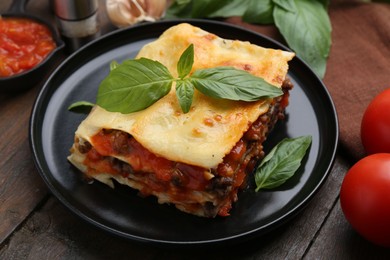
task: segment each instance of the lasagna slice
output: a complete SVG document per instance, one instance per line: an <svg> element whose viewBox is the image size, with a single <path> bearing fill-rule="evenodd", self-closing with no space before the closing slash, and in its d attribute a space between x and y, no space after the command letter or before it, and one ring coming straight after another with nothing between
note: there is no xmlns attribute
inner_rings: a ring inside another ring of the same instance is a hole
<svg viewBox="0 0 390 260"><path fill-rule="evenodd" d="M271 99L264 99L253 102L235 101L208 97L195 90L192 106L188 113L182 112L173 87L171 92L149 107L141 111L128 114L109 112L98 106L94 107L89 115L78 127L68 160L88 177L114 187L115 182L137 189L142 196L154 195L160 203L168 203L187 213L205 217L228 216L233 202L237 201L237 193L244 185L257 160L263 156L262 144L278 119L284 118L284 109L288 104L289 91L293 86L286 77L288 69L288 62L294 57L294 53L260 47L247 42L223 39L192 25L184 23L170 28L156 40L144 46L137 56L159 61L167 67L173 75L177 76L176 64L181 54L190 44L194 44L195 56L193 70L223 66L230 66L247 71L253 75L261 77L271 84L283 89L284 95Z"/></svg>

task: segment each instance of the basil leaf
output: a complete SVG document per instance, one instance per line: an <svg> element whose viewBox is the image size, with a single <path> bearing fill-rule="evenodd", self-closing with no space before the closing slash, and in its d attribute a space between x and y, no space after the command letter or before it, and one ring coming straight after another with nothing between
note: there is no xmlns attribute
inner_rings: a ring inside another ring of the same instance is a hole
<svg viewBox="0 0 390 260"><path fill-rule="evenodd" d="M252 0L231 0L229 1L225 1L226 3L222 5L219 9L209 14L208 17L212 18L219 17L223 17L225 18L235 16L241 16L245 13L249 6L248 6L251 1L252 3Z"/></svg>
<svg viewBox="0 0 390 260"><path fill-rule="evenodd" d="M284 9L286 11L291 12L295 12L296 10L295 0L272 0L273 3L277 6Z"/></svg>
<svg viewBox="0 0 390 260"><path fill-rule="evenodd" d="M194 92L194 87L191 82L190 80L180 80L176 82L176 94L180 104L181 108L184 113L188 113L190 109L192 103Z"/></svg>
<svg viewBox="0 0 390 260"><path fill-rule="evenodd" d="M193 2L191 14L192 18L197 18L210 17L211 14L217 11L221 8L228 4L231 0L217 0L219 1L211 0L194 0Z"/></svg>
<svg viewBox="0 0 390 260"><path fill-rule="evenodd" d="M282 90L266 82L264 79L254 76L247 72L242 70L238 70L231 67L218 67L214 68L197 70L191 75L191 80L197 90L206 95L211 97L228 99L232 100L253 101L259 100L261 98L271 98L279 96L283 94Z"/></svg>
<svg viewBox="0 0 390 260"><path fill-rule="evenodd" d="M181 55L177 65L177 69L179 77L182 79L190 73L194 62L194 47L192 43Z"/></svg>
<svg viewBox="0 0 390 260"><path fill-rule="evenodd" d="M318 0L322 5L323 3L323 5L327 10L330 2L330 1L331 0Z"/></svg>
<svg viewBox="0 0 390 260"><path fill-rule="evenodd" d="M102 81L99 88L97 96L97 105L98 105L107 110L112 112L129 113L138 111L148 107L167 94L170 90L174 79L166 67L159 62L144 58L136 60L127 60L110 72L109 76Z"/></svg>
<svg viewBox="0 0 390 260"><path fill-rule="evenodd" d="M331 25L327 11L322 2L318 1L295 0L295 11L287 10L285 3L282 8L280 4L275 5L273 14L276 25L288 44L297 54L301 58L306 61L319 77L323 78L326 70L326 64L330 49L331 43ZM285 2L283 1L275 1L273 2Z"/></svg>
<svg viewBox="0 0 390 260"><path fill-rule="evenodd" d="M256 191L263 189L270 189L278 187L291 177L293 176L300 166L303 158L312 141L312 136L301 136L301 137L286 139L282 140L279 144L275 146L267 156L263 160L256 170L255 175Z"/></svg>
<svg viewBox="0 0 390 260"><path fill-rule="evenodd" d="M219 1L211 0L198 0L194 1L190 0L175 0L169 7L166 12L165 18L208 18L221 17L242 16L246 10L248 5L251 0L217 0Z"/></svg>
<svg viewBox="0 0 390 260"><path fill-rule="evenodd" d="M111 71L118 67L119 65L120 64L116 61L112 61L110 64L110 71Z"/></svg>
<svg viewBox="0 0 390 260"><path fill-rule="evenodd" d="M192 0L174 0L174 2L180 5L185 5L191 3Z"/></svg>
<svg viewBox="0 0 390 260"><path fill-rule="evenodd" d="M242 18L244 22L255 23L266 24L270 24L274 22L273 17L273 8L274 6L272 0L265 0L261 1L255 0L251 0L248 5L246 10Z"/></svg>
<svg viewBox="0 0 390 260"><path fill-rule="evenodd" d="M86 114L89 113L95 104L87 101L79 101L72 103L68 108L68 110L74 112L78 113L82 113Z"/></svg>
<svg viewBox="0 0 390 260"><path fill-rule="evenodd" d="M165 17L163 18L186 18L191 17L192 4L192 0L175 0L169 7L166 11Z"/></svg>

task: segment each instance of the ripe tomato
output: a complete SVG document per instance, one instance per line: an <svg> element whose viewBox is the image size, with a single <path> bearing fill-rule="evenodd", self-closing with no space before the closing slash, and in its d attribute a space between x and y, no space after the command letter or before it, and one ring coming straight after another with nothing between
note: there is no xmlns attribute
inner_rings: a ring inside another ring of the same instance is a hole
<svg viewBox="0 0 390 260"><path fill-rule="evenodd" d="M371 102L368 106L363 116L361 127L361 140L367 154L380 153L390 153L390 89L387 89L376 96Z"/></svg>
<svg viewBox="0 0 390 260"><path fill-rule="evenodd" d="M386 247L390 247L390 154L382 153L377 153L366 157L357 162L347 173L342 184L340 194L340 201L342 210L346 218L355 230L368 240L376 244L381 245Z"/></svg>

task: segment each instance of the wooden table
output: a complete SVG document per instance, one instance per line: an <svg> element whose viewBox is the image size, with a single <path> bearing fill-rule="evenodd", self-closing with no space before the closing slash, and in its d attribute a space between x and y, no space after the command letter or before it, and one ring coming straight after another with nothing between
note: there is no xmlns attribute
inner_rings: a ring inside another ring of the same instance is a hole
<svg viewBox="0 0 390 260"><path fill-rule="evenodd" d="M339 149L334 166L326 182L308 206L287 224L264 237L252 240L248 242L227 248L207 249L196 248L178 249L167 249L138 244L106 233L86 223L68 210L50 193L34 166L29 145L28 131L31 108L42 83L25 92L17 95L0 94L0 204L0 259L122 259L212 259L302 259L390 259L390 251L376 246L362 239L346 221L340 208L339 199L339 191L342 180L350 164ZM27 7L29 13L38 14L53 22L53 16L46 0L31 0ZM103 13L102 18L103 31L113 30ZM0 13L5 12L11 1L2 0L0 4Z"/></svg>

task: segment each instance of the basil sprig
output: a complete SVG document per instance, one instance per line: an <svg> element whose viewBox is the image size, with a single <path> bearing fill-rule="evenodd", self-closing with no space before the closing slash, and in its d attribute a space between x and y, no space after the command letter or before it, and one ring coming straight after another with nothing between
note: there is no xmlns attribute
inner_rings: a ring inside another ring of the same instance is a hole
<svg viewBox="0 0 390 260"><path fill-rule="evenodd" d="M294 175L300 166L301 162L305 155L307 150L311 144L312 140L312 136L302 136L295 138L285 138L272 149L267 156L265 156L256 170L255 175L256 191L263 189L272 189L278 187Z"/></svg>
<svg viewBox="0 0 390 260"><path fill-rule="evenodd" d="M72 103L68 108L68 110L73 112L86 114L89 113L95 104L92 103L87 101L79 101Z"/></svg>
<svg viewBox="0 0 390 260"><path fill-rule="evenodd" d="M197 70L191 75L194 59L194 46L191 44L182 54L177 64L178 78L174 78L166 67L159 62L144 58L124 61L122 64L112 63L110 73L101 83L98 91L96 104L111 112L118 112L126 114L142 110L148 107L169 93L171 89L173 82L176 82L176 95L182 110L185 114L190 110L192 103L195 89L208 96L215 98L234 100L240 100L249 102L258 100L262 98L273 98L283 94L282 90L268 83L263 79L255 76L243 70L239 70L232 67L218 67L214 68Z"/></svg>
<svg viewBox="0 0 390 260"><path fill-rule="evenodd" d="M290 48L294 50L298 56L307 62L319 77L323 78L325 73L327 59L329 55L331 43L331 24L328 13L329 0L227 0L221 0L217 1L209 0L174 0L166 12L166 18L209 18L241 16L244 22L263 24L275 24L279 31L286 41Z"/></svg>

